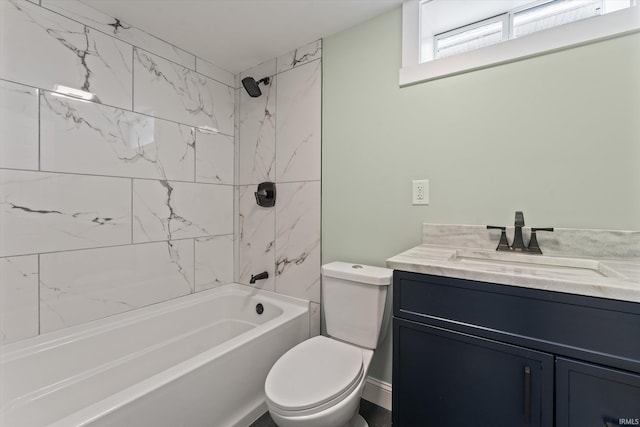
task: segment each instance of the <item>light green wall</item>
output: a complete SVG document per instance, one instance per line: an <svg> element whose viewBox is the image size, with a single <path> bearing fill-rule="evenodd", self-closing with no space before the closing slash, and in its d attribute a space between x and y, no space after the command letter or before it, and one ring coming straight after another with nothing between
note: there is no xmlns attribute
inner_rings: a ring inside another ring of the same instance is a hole
<svg viewBox="0 0 640 427"><path fill-rule="evenodd" d="M322 189L323 219L323 263L340 260L385 266L385 259L420 243L422 222L461 224L512 224L515 209L524 211L527 225L542 226L640 230L640 34L632 35L404 88L398 88L398 71L401 61L401 9L397 9L323 40L323 154ZM391 339L386 340L375 356L370 374L384 381L391 382ZM411 179L430 179L431 205L411 206Z"/></svg>

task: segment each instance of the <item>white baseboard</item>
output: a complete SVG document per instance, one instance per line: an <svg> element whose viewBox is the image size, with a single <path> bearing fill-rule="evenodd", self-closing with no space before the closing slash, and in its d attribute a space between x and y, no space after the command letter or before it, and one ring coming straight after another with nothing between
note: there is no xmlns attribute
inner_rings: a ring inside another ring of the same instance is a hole
<svg viewBox="0 0 640 427"><path fill-rule="evenodd" d="M386 409L391 411L392 405L392 385L388 383L381 381L371 377L367 377L363 391L362 398Z"/></svg>

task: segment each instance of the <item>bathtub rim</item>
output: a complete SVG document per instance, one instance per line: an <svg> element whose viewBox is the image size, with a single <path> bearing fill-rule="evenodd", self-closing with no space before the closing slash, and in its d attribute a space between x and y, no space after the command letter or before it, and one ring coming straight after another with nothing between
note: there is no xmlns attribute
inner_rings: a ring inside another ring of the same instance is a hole
<svg viewBox="0 0 640 427"><path fill-rule="evenodd" d="M43 351L49 348L69 343L74 339L79 339L98 334L103 331L122 326L153 317L158 314L169 312L200 303L208 299L212 299L222 293L228 293L258 295L272 301L284 302L290 304L294 307L309 307L310 301L248 286L237 283L232 283L177 297L156 303L87 322L52 331L0 346L0 364L21 357L26 353L33 351Z"/></svg>
<svg viewBox="0 0 640 427"><path fill-rule="evenodd" d="M142 397L151 391L177 380L181 377L215 359L242 346L261 335L266 334L283 325L295 321L301 316L307 316L307 325L310 315L310 301L279 294L236 283L232 283L157 303L152 305L51 332L0 347L0 362L12 361L35 351L42 351L95 335L173 311L184 309L227 294L253 297L257 296L264 301L275 304L283 309L282 314L259 325L254 328L203 352L182 361L143 380L95 402L84 408L75 411L51 423L48 427L84 426ZM2 411L9 409L11 402L5 402L9 404Z"/></svg>

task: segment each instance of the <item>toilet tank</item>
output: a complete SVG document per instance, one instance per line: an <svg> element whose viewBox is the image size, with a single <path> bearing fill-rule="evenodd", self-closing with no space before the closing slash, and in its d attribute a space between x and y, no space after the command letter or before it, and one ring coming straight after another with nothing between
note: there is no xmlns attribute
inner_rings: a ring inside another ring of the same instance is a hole
<svg viewBox="0 0 640 427"><path fill-rule="evenodd" d="M391 283L393 270L385 268L354 264L342 262L333 262L322 266L322 300L327 334L331 337L370 349L376 349L381 328L388 288Z"/></svg>

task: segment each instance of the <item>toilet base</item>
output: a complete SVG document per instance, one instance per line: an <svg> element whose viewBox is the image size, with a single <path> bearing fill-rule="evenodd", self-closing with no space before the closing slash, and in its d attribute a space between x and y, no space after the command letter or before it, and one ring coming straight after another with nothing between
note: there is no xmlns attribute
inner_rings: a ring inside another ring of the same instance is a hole
<svg viewBox="0 0 640 427"><path fill-rule="evenodd" d="M369 427L369 426L366 420L358 413L356 413L349 421L344 427Z"/></svg>

